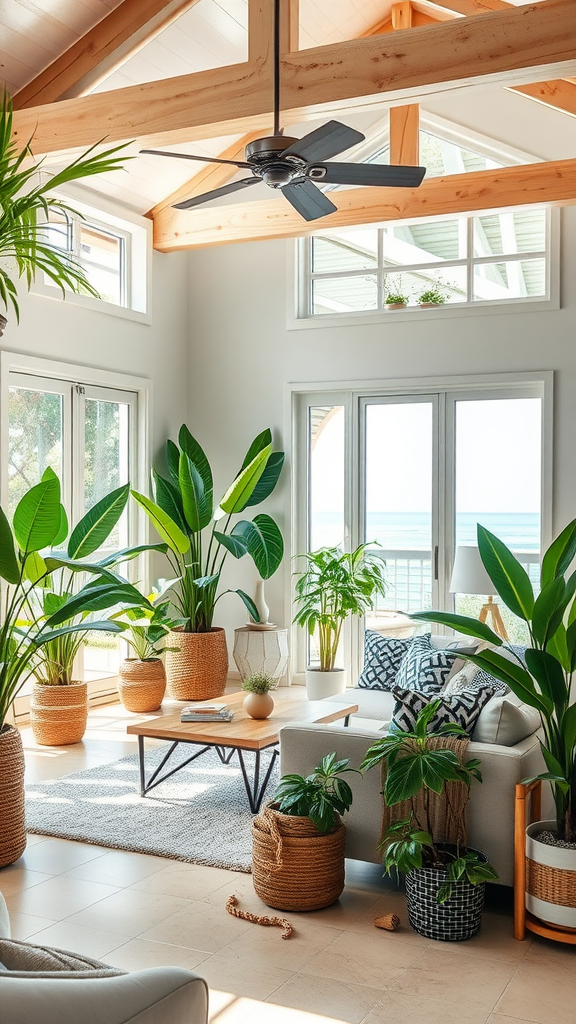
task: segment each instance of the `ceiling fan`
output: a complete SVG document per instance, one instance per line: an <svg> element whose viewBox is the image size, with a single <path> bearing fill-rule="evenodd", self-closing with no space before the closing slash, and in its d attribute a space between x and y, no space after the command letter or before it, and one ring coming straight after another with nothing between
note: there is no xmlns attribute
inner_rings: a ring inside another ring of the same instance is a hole
<svg viewBox="0 0 576 1024"><path fill-rule="evenodd" d="M427 169L418 166L325 162L363 141L365 137L362 133L335 120L330 121L300 139L284 136L280 123L280 50L279 7L281 0L275 0L274 39L274 122L273 135L252 141L245 149L245 162L153 150L140 150L144 154L211 163L227 164L251 170L251 176L227 184L219 188L175 204L174 209L187 210L254 185L262 181L274 189L279 189L299 214L308 222L335 212L337 208L315 183L323 184L414 188L420 185Z"/></svg>

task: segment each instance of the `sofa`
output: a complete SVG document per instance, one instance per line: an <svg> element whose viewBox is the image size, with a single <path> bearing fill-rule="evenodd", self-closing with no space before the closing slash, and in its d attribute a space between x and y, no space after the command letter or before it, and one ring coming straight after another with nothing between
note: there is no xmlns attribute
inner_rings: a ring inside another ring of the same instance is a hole
<svg viewBox="0 0 576 1024"><path fill-rule="evenodd" d="M125 973L73 954L10 940L10 927L6 905L0 893L0 1021L4 1024L208 1024L208 990L205 980L188 971L180 968L161 967ZM29 969L34 960L40 969ZM75 965L73 970L66 969L66 963ZM44 959L54 963L42 965Z"/></svg>
<svg viewBox="0 0 576 1024"><path fill-rule="evenodd" d="M480 758L483 783L472 782L467 819L469 845L484 852L498 873L501 885L513 885L514 855L514 804L516 784L545 770L539 742L539 721L537 713L512 694L494 696L482 711L468 746L468 756ZM335 751L339 758L349 758L352 767L359 767L370 745L387 731L394 711L395 699L393 693L385 690L355 687L326 699L332 702L358 705L358 712L350 718L350 725L289 724L280 731L280 769L282 775L292 773L305 775L313 771L323 756ZM382 858L377 848L380 839L381 817L381 780L378 768L361 776L352 773L346 777L353 791L353 804L344 819L347 831L346 857L378 864ZM446 646L448 637L433 636L430 641L438 650ZM486 742L487 737L497 742Z"/></svg>

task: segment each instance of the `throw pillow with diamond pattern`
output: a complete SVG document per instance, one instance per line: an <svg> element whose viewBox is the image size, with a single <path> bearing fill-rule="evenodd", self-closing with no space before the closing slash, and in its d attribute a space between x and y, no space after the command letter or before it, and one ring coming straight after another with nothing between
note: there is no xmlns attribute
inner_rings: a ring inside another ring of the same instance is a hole
<svg viewBox="0 0 576 1024"><path fill-rule="evenodd" d="M413 638L401 639L384 636L374 630L365 630L365 641L364 667L358 682L360 688L376 689L390 691L395 683L398 670L402 660L409 648Z"/></svg>
<svg viewBox="0 0 576 1024"><path fill-rule="evenodd" d="M442 689L453 666L459 654L456 650L439 649L433 646L430 634L423 634L414 638L400 666L396 679L396 685L407 690L416 690L428 694L436 694Z"/></svg>
<svg viewBox="0 0 576 1024"><path fill-rule="evenodd" d="M459 693L451 696L429 694L394 687L392 691L396 702L389 732L413 732L418 714L433 700L440 700L440 706L428 726L428 732L435 733L444 723L460 725L470 736L482 709L493 696L493 690L488 688L463 690Z"/></svg>

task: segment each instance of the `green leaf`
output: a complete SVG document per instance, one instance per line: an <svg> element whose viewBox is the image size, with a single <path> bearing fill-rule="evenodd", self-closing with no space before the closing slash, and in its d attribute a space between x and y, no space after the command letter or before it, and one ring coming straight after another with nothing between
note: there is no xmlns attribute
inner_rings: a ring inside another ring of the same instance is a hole
<svg viewBox="0 0 576 1024"><path fill-rule="evenodd" d="M130 485L126 484L111 492L95 504L78 523L72 532L68 545L68 557L81 559L85 558L93 553L103 545L118 522L126 506L130 492Z"/></svg>
<svg viewBox="0 0 576 1024"><path fill-rule="evenodd" d="M183 533L187 533L188 529L184 516L184 512L181 495L179 488L170 481L162 477L153 469L153 477L156 502L179 527Z"/></svg>
<svg viewBox="0 0 576 1024"><path fill-rule="evenodd" d="M25 553L37 551L49 546L57 535L60 528L60 484L55 476L46 479L34 486L22 497L15 510L13 521L14 534L21 551Z"/></svg>
<svg viewBox="0 0 576 1024"><path fill-rule="evenodd" d="M150 605L145 597L134 587L127 583L119 584L108 582L85 587L67 600L65 604L53 615L46 621L49 626L56 626L68 621L77 615L97 611L107 610L118 604L125 604L137 607ZM85 623L85 628L90 628L88 624Z"/></svg>
<svg viewBox="0 0 576 1024"><path fill-rule="evenodd" d="M191 434L186 425L182 425L179 434L179 443L182 450L189 458L192 464L200 476L202 481L206 504L210 509L210 518L213 510L213 480L210 465L206 456L201 446Z"/></svg>
<svg viewBox="0 0 576 1024"><path fill-rule="evenodd" d="M560 625L562 620L567 601L566 594L566 587L563 577L557 577L542 589L535 602L532 615L532 629L534 637L539 644L545 645L549 637L553 636Z"/></svg>
<svg viewBox="0 0 576 1024"><path fill-rule="evenodd" d="M415 796L423 786L423 782L420 759L417 754L412 753L398 759L394 764L389 765L384 791L384 796L387 806L391 806Z"/></svg>
<svg viewBox="0 0 576 1024"><path fill-rule="evenodd" d="M64 543L68 535L69 526L68 519L64 506L60 503L60 523L58 532L52 542L53 547L57 548Z"/></svg>
<svg viewBox="0 0 576 1024"><path fill-rule="evenodd" d="M123 627L116 623L109 621L94 621L67 625L54 630L50 630L42 632L35 637L34 642L37 647L41 647L48 643L66 635L82 632L100 631L115 634L123 632Z"/></svg>
<svg viewBox="0 0 576 1024"><path fill-rule="evenodd" d="M165 554L168 549L168 544L163 543L157 544L143 544L132 546L119 550L92 564L100 567L104 567L121 564L126 561L130 561L142 553L150 551L155 551Z"/></svg>
<svg viewBox="0 0 576 1024"><path fill-rule="evenodd" d="M576 519L570 522L553 542L543 556L541 570L541 588L543 589L556 578L563 575L570 565L576 554Z"/></svg>
<svg viewBox="0 0 576 1024"><path fill-rule="evenodd" d="M233 514L238 512L246 505L263 473L271 452L271 445L268 445L256 455L246 468L240 472L220 502L220 506L226 514Z"/></svg>
<svg viewBox="0 0 576 1024"><path fill-rule="evenodd" d="M252 598L244 591L238 588L235 592L240 596L250 615L255 622L260 622L260 616L257 608Z"/></svg>
<svg viewBox="0 0 576 1024"><path fill-rule="evenodd" d="M422 611L409 615L412 619L440 624L456 630L461 633L485 640L497 646L502 645L503 639L494 632L485 624L474 618L452 613L437 611Z"/></svg>
<svg viewBox="0 0 576 1024"><path fill-rule="evenodd" d="M185 452L180 454L179 473L179 482L185 519L191 531L197 533L209 525L212 517L212 504L206 492L201 474Z"/></svg>
<svg viewBox="0 0 576 1024"><path fill-rule="evenodd" d="M543 715L549 715L554 708L551 700L537 692L531 675L518 664L504 658L495 651L487 650L478 655L466 655L466 659L472 662L508 685L513 693L531 706L537 708Z"/></svg>
<svg viewBox="0 0 576 1024"><path fill-rule="evenodd" d="M247 553L247 547L244 539L240 536L235 536L234 533L228 535L215 530L213 534L215 540L229 551L235 557L239 559Z"/></svg>
<svg viewBox="0 0 576 1024"><path fill-rule="evenodd" d="M478 523L478 545L481 558L485 568L496 589L497 593L514 614L526 621L531 619L534 606L534 596L531 582L527 573L504 543Z"/></svg>
<svg viewBox="0 0 576 1024"><path fill-rule="evenodd" d="M269 579L279 567L283 559L284 547L282 535L275 521L269 516L265 514L258 514L252 522L244 520L236 524L231 534L232 537L239 538L244 542L246 550L252 558L260 575L264 579Z"/></svg>
<svg viewBox="0 0 576 1024"><path fill-rule="evenodd" d="M561 733L564 737L565 749L567 755L570 759L574 757L574 749L576 745L576 703L574 703L566 709L561 722Z"/></svg>
<svg viewBox="0 0 576 1024"><path fill-rule="evenodd" d="M51 573L61 568L65 568L75 573L88 573L105 579L111 582L118 583L126 582L118 574L99 563L93 562L81 562L56 555L47 555L45 562L47 572Z"/></svg>
<svg viewBox="0 0 576 1024"><path fill-rule="evenodd" d="M272 452L262 475L255 487L251 495L242 508L237 511L241 512L247 507L259 504L268 498L275 488L284 464L285 456L284 452Z"/></svg>
<svg viewBox="0 0 576 1024"><path fill-rule="evenodd" d="M32 552L24 559L24 577L31 583L36 584L47 573L47 567L45 562L41 555L37 552Z"/></svg>
<svg viewBox="0 0 576 1024"><path fill-rule="evenodd" d="M569 689L564 672L559 662L549 652L528 648L525 654L527 669L538 683L542 692L555 705L562 708L569 701Z"/></svg>
<svg viewBox="0 0 576 1024"><path fill-rule="evenodd" d="M245 469L261 451L272 444L272 436L270 428L267 428L257 435L257 436L251 444L242 464L241 471Z"/></svg>
<svg viewBox="0 0 576 1024"><path fill-rule="evenodd" d="M179 480L179 467L180 451L177 445L170 439L166 443L166 451L167 463L170 474L174 483L178 486Z"/></svg>
<svg viewBox="0 0 576 1024"><path fill-rule="evenodd" d="M188 538L179 527L155 502L138 492L133 490L133 496L143 509L161 537L175 554L184 554L190 549L190 543Z"/></svg>
<svg viewBox="0 0 576 1024"><path fill-rule="evenodd" d="M14 585L18 583L20 576L20 572L15 552L13 535L8 521L4 512L0 507L0 576L10 584Z"/></svg>

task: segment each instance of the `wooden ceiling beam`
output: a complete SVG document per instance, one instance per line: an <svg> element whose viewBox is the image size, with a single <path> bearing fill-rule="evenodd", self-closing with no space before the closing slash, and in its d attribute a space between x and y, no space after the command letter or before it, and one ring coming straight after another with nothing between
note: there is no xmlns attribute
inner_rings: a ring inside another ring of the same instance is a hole
<svg viewBox="0 0 576 1024"><path fill-rule="evenodd" d="M284 121L309 120L354 107L360 109L415 100L422 96L475 84L521 85L544 78L573 74L576 63L576 36L573 28L574 0L546 0L542 2L468 19L460 18L410 30L410 46L403 30L285 54L282 61L282 104ZM110 143L136 137L154 146L258 130L270 124L271 100L268 79L253 61L56 103L15 112L15 137L20 141L34 135L34 151L39 154L87 146L100 138Z"/></svg>
<svg viewBox="0 0 576 1024"><path fill-rule="evenodd" d="M396 165L419 165L419 140L420 116L418 103L390 108L389 115L390 163ZM409 0L391 5L391 23L394 31L411 28L414 22L414 10Z"/></svg>
<svg viewBox="0 0 576 1024"><path fill-rule="evenodd" d="M22 109L63 99L81 96L93 89L124 64L145 45L193 6L199 0L124 0L119 6L110 12L89 31L17 93L13 98L14 109Z"/></svg>
<svg viewBox="0 0 576 1024"><path fill-rule="evenodd" d="M512 91L517 92L556 110L576 116L576 84L569 80L560 79L512 87Z"/></svg>
<svg viewBox="0 0 576 1024"><path fill-rule="evenodd" d="M166 209L154 220L154 247L161 253L241 242L287 238L309 235L319 230L401 220L540 204L565 205L576 204L576 159L532 164L426 179L418 189L362 188L330 192L330 198L338 208L337 212L312 223L306 223L283 198L201 209L186 212Z"/></svg>

